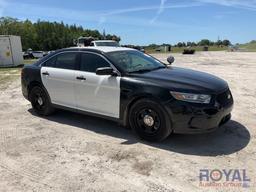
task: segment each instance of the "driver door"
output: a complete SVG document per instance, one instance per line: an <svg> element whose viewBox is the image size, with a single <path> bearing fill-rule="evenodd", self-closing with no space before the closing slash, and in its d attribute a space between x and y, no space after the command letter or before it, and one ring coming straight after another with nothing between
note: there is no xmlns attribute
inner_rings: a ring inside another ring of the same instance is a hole
<svg viewBox="0 0 256 192"><path fill-rule="evenodd" d="M102 56L98 54L94 53L85 52L80 54L80 66L79 70L75 72L76 79L74 89L75 87L76 105L77 109L98 114L116 118L119 118L120 102L120 77L117 77L109 75L96 75L96 69L103 67L110 67L109 62Z"/></svg>

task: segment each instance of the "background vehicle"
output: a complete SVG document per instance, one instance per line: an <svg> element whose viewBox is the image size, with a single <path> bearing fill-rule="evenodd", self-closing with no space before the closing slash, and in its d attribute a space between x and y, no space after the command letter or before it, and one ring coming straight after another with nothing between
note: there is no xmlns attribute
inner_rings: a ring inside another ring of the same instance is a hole
<svg viewBox="0 0 256 192"><path fill-rule="evenodd" d="M79 37L77 41L74 42L74 44L75 44L79 47L84 47L91 46L95 47L102 46L119 47L120 47L119 43L113 40L96 40L92 37Z"/></svg>
<svg viewBox="0 0 256 192"><path fill-rule="evenodd" d="M48 53L41 51L33 51L32 49L28 49L27 51L23 53L23 58L26 59L32 59L36 58L34 59L39 59L47 55Z"/></svg>
<svg viewBox="0 0 256 192"><path fill-rule="evenodd" d="M45 55L43 51L33 51L32 53L33 57L38 59L39 58L45 57L43 56Z"/></svg>
<svg viewBox="0 0 256 192"><path fill-rule="evenodd" d="M95 40L93 37L79 37L76 41L76 38L73 43L79 47L85 47L90 46L91 42Z"/></svg>
<svg viewBox="0 0 256 192"><path fill-rule="evenodd" d="M195 49L190 48L192 47L188 47L183 50L183 54L195 54Z"/></svg>
<svg viewBox="0 0 256 192"><path fill-rule="evenodd" d="M103 46L118 47L120 47L119 43L115 41L111 40L98 40L96 41L92 41L90 45L91 46L96 46L94 47Z"/></svg>
<svg viewBox="0 0 256 192"><path fill-rule="evenodd" d="M74 111L93 115L117 121L124 125L130 125L139 136L144 139L150 141L156 141L163 140L173 132L180 133L195 133L206 132L214 130L229 120L233 105L233 99L226 82L212 75L191 70L174 67L169 67L156 59L139 51L133 49L117 47L89 47L87 48L72 48L60 50L45 57L33 65L25 66L22 71L22 91L24 96L31 102L34 109L39 115L48 115L52 113L55 108L62 108ZM171 63L175 60L173 57L169 57L167 62Z"/></svg>

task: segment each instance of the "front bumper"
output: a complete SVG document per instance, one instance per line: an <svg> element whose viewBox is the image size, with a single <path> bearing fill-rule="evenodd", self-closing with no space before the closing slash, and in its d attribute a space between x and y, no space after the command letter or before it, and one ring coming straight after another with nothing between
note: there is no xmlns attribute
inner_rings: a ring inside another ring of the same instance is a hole
<svg viewBox="0 0 256 192"><path fill-rule="evenodd" d="M184 133L188 134L193 133L201 133L210 132L215 130L222 125L229 121L231 117L231 112L233 108L233 100L232 97L230 101L226 106L222 106L216 102L208 105L203 104L199 104L184 102L175 100L165 105L169 113L172 123L173 133Z"/></svg>

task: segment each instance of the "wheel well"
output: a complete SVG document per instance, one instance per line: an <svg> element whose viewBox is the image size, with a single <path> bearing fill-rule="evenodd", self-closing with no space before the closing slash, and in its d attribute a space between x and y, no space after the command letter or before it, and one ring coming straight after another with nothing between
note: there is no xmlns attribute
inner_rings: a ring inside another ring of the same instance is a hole
<svg viewBox="0 0 256 192"><path fill-rule="evenodd" d="M30 93L33 88L37 86L43 88L41 84L42 83L40 83L37 81L32 81L28 86L28 97L30 101Z"/></svg>
<svg viewBox="0 0 256 192"><path fill-rule="evenodd" d="M46 89L40 82L36 81L33 81L29 84L28 89L28 97L30 101L30 93L33 88L37 86L43 89L45 92L51 103L51 99L47 90Z"/></svg>
<svg viewBox="0 0 256 192"><path fill-rule="evenodd" d="M129 124L129 115L131 107L138 101L144 99L150 99L155 100L155 98L153 96L149 95L142 95L144 96L140 95L142 96L138 96L134 98L131 102L129 102L124 112L124 122L123 120L124 126L130 125Z"/></svg>
<svg viewBox="0 0 256 192"><path fill-rule="evenodd" d="M140 100L145 99L149 99L154 101L158 103L161 103L158 101L160 100L156 98L151 95L142 95L144 96L139 96L133 99L127 106L124 112L124 122L123 120L124 126L128 126L129 124L129 116L130 110L133 105ZM173 123L171 119L170 118L171 127ZM168 112L163 108L166 112L167 115L168 113Z"/></svg>

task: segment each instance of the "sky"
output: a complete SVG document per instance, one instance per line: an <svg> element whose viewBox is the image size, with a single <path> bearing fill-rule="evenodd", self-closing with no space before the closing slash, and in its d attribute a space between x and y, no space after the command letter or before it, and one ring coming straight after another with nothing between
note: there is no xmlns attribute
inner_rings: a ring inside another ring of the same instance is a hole
<svg viewBox="0 0 256 192"><path fill-rule="evenodd" d="M153 43L157 44L168 43L174 44L180 41L184 42L191 41L198 41L205 38L216 42L218 38L223 39L229 39L233 44L238 43L244 43L256 39L256 0L109 0L105 1L101 0L42 0L38 1L32 0L0 0L0 16L9 16L23 20L28 19L35 22L39 19L49 21L62 21L68 24L76 24L91 29L98 29L101 33L105 29L106 33L111 33L120 36L123 44L147 45Z"/></svg>

